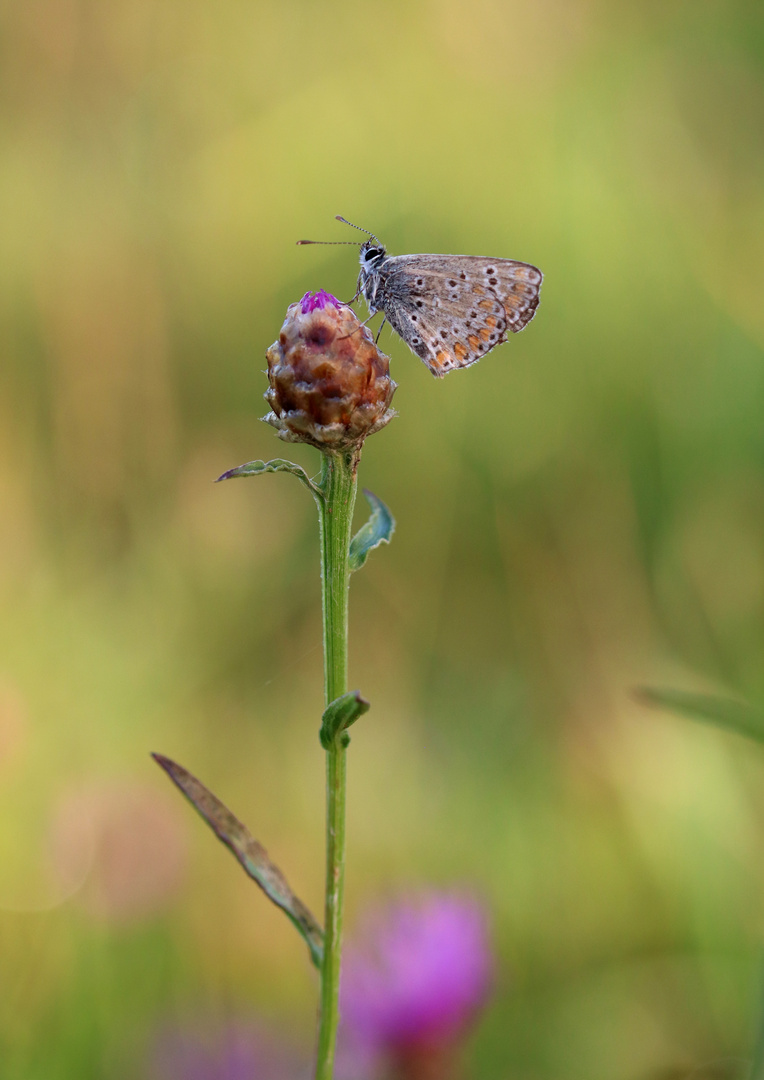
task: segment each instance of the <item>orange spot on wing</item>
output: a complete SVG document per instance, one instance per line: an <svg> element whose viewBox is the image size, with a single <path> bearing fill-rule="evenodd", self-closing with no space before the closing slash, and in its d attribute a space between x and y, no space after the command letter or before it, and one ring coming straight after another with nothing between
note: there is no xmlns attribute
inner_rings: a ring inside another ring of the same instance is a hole
<svg viewBox="0 0 764 1080"><path fill-rule="evenodd" d="M478 303L478 307L491 312L494 308L494 301L489 299L485 299Z"/></svg>
<svg viewBox="0 0 764 1080"><path fill-rule="evenodd" d="M484 327L479 332L481 338L486 342L490 339L490 333L489 329Z"/></svg>
<svg viewBox="0 0 764 1080"><path fill-rule="evenodd" d="M473 285L471 291L473 294L480 295L485 295L485 290L482 286L478 285Z"/></svg>
<svg viewBox="0 0 764 1080"><path fill-rule="evenodd" d="M444 351L442 350L437 352L436 357L437 362L442 366L446 366L449 364L450 356Z"/></svg>
<svg viewBox="0 0 764 1080"><path fill-rule="evenodd" d="M468 335L468 341L473 351L477 351L480 345L480 339L475 335Z"/></svg>
<svg viewBox="0 0 764 1080"><path fill-rule="evenodd" d="M485 320L487 325L492 328L497 325L497 319L494 315L490 315Z"/></svg>
<svg viewBox="0 0 764 1080"><path fill-rule="evenodd" d="M456 342L454 346L454 353L458 361L463 361L468 355L468 350L465 345L461 342Z"/></svg>

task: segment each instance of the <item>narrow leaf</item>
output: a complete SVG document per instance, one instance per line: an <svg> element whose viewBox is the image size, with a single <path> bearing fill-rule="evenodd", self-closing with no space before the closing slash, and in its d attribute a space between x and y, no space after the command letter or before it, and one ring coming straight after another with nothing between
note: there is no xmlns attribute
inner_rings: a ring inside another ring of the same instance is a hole
<svg viewBox="0 0 764 1080"><path fill-rule="evenodd" d="M638 700L649 706L663 708L673 712L716 725L734 732L764 742L764 714L748 705L735 700L708 695L677 690L642 687L636 691Z"/></svg>
<svg viewBox="0 0 764 1080"><path fill-rule="evenodd" d="M299 931L308 945L313 963L320 969L323 955L323 932L312 914L293 893L281 871L270 860L264 847L253 838L245 826L198 780L181 766L162 755L154 753L152 757L166 772L220 839L231 851L250 877L260 886L272 902L283 910Z"/></svg>
<svg viewBox="0 0 764 1080"><path fill-rule="evenodd" d="M260 460L255 460L224 472L215 482L241 477L255 476L267 473L286 472L296 476L315 495L323 496L320 488L311 481L304 469L295 463L282 459L274 459L267 462Z"/></svg>
<svg viewBox="0 0 764 1080"><path fill-rule="evenodd" d="M342 746L348 746L350 739L346 729L350 726L362 715L370 709L370 703L361 697L357 690L343 695L329 704L323 714L320 732L320 741L325 750L329 750L334 742L340 737Z"/></svg>
<svg viewBox="0 0 764 1080"><path fill-rule="evenodd" d="M364 489L364 494L371 507L371 516L351 541L349 552L349 561L351 572L360 569L364 564L370 551L377 547L383 542L389 543L395 527L395 520L386 505L375 495L371 491Z"/></svg>

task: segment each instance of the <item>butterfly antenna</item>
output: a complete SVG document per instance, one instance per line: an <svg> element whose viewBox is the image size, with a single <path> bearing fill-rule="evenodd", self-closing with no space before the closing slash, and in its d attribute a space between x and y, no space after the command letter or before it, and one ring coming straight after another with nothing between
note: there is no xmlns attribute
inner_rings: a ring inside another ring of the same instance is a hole
<svg viewBox="0 0 764 1080"><path fill-rule="evenodd" d="M339 215L335 215L335 219L352 227L366 233L373 239L379 243L378 237L373 233L348 221L348 220L343 217Z"/></svg>
<svg viewBox="0 0 764 1080"><path fill-rule="evenodd" d="M326 241L298 240L297 245L319 244L326 245L345 245L358 246L357 242L347 241ZM376 235L348 221L337 214L336 219L356 229L365 233L378 243L380 243Z"/></svg>
<svg viewBox="0 0 764 1080"><path fill-rule="evenodd" d="M296 241L296 245L308 245L312 244L331 245L345 245L358 246L358 243L347 241L342 242L340 241L324 241L304 240L306 239Z"/></svg>

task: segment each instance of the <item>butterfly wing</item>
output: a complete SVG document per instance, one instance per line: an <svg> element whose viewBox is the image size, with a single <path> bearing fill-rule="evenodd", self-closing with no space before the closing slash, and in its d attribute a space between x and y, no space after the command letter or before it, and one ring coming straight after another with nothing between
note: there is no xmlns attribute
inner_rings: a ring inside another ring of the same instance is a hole
<svg viewBox="0 0 764 1080"><path fill-rule="evenodd" d="M377 299L391 325L409 346L427 365L433 374L439 377L454 369L470 366L507 339L507 333L522 330L532 318L538 305L542 274L536 267L522 262L484 257L437 255L409 255L389 257L380 269L381 285Z"/></svg>

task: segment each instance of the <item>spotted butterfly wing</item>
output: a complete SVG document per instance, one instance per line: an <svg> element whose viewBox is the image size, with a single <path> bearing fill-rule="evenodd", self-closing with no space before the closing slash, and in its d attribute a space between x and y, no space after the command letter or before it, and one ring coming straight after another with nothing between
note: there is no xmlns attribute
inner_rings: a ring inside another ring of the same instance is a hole
<svg viewBox="0 0 764 1080"><path fill-rule="evenodd" d="M452 370L469 366L507 339L507 333L521 331L532 318L538 305L542 273L532 265L516 261L486 257L437 255L388 256L377 269L378 279L374 300L375 307L382 310L394 329L437 377Z"/></svg>

